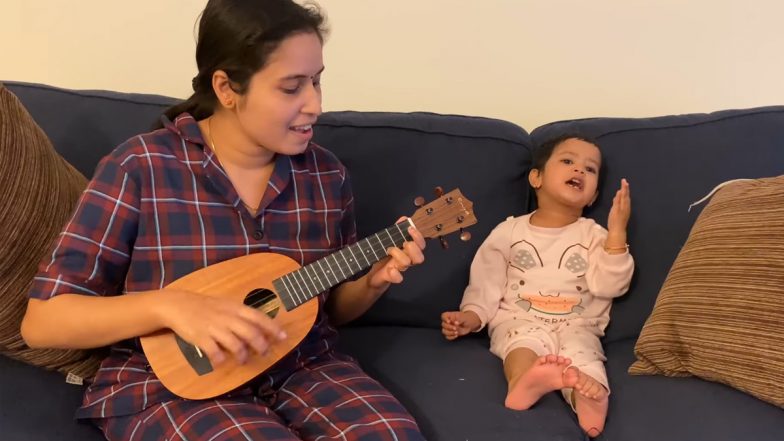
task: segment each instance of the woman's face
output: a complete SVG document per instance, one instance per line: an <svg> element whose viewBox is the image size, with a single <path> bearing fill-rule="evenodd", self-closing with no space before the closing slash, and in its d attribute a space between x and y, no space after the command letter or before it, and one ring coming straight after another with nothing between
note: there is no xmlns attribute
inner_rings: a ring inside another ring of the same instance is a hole
<svg viewBox="0 0 784 441"><path fill-rule="evenodd" d="M252 77L246 93L240 97L236 113L239 123L246 135L256 144L272 152L288 155L294 155L303 152L309 144L313 134L312 126L322 111L321 106L322 98L320 82L321 74L324 69L322 53L322 42L315 33L299 33L286 38L270 56L266 65Z"/></svg>

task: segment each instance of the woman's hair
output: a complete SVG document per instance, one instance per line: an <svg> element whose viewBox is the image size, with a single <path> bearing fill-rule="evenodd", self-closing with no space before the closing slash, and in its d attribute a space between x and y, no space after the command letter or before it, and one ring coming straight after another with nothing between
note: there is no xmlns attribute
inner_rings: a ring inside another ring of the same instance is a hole
<svg viewBox="0 0 784 441"><path fill-rule="evenodd" d="M198 73L192 80L193 94L185 101L167 109L164 114L171 120L183 112L189 112L197 121L213 114L217 99L212 86L212 77L215 71L223 70L229 78L232 89L239 94L246 93L252 76L266 65L269 57L287 37L301 33L315 33L323 43L328 31L324 15L315 3L300 5L291 0L209 0L199 19L196 58Z"/></svg>
<svg viewBox="0 0 784 441"><path fill-rule="evenodd" d="M532 162L531 169L535 169L542 173L548 160L549 160L557 146L570 139L577 139L591 144L597 147L601 151L601 147L597 141L589 137L579 134L569 133L546 140L535 149L532 155Z"/></svg>

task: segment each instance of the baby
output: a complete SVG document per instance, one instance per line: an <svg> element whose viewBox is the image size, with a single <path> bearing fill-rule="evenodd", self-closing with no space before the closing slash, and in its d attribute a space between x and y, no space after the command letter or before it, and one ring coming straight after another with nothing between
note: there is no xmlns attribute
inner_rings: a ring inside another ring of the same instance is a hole
<svg viewBox="0 0 784 441"><path fill-rule="evenodd" d="M536 193L538 208L530 214L508 219L497 226L480 247L472 263L469 283L458 311L443 312L442 317L442 333L449 340L480 330L487 326L491 340L491 351L502 359L508 387L505 405L510 409L527 410L546 393L559 389L577 414L580 426L591 437L598 436L603 430L607 412L609 388L604 366L605 359L600 340L608 323L612 299L626 293L635 266L628 250L626 231L631 209L629 186L624 178L613 200L606 230L592 220L582 217L583 209L596 201L602 160L597 142L578 136L564 136L545 143L535 151L529 181Z"/></svg>

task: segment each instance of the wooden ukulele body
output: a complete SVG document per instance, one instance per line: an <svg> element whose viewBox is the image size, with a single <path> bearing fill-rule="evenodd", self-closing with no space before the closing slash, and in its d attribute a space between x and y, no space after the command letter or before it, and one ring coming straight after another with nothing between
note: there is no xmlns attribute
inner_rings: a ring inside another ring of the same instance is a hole
<svg viewBox="0 0 784 441"><path fill-rule="evenodd" d="M251 353L245 364L240 364L230 355L219 366L212 366L202 353L204 360L196 360L208 364L211 371L200 374L185 354L190 354L198 358L198 351L192 346L193 352L184 352L181 345L185 343L169 330L162 330L141 338L142 347L153 370L166 388L181 397L192 399L203 399L213 397L234 389L262 373L286 355L302 341L314 324L318 311L318 298L314 297L290 312L285 309L273 287L272 280L301 268L294 260L282 255L271 253L258 253L227 260L191 273L171 283L167 288L190 291L211 296L217 296L242 302L253 292L268 290L257 307L272 317L286 332L287 340L272 343L266 355Z"/></svg>

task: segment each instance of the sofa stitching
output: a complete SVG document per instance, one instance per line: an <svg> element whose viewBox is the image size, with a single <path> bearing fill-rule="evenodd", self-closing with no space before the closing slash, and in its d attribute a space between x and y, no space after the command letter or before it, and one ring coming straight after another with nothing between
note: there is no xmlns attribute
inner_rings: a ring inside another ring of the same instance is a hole
<svg viewBox="0 0 784 441"><path fill-rule="evenodd" d="M63 94L75 96L106 100L159 107L164 106L169 106L177 103L179 101L165 102L171 98L151 94L146 96L162 102L153 103L144 101L100 95L101 91L95 90L86 90L80 91L64 89L50 86L41 86L30 83L11 81L0 81L0 84L3 84L7 87L19 87Z"/></svg>
<svg viewBox="0 0 784 441"><path fill-rule="evenodd" d="M748 109L743 113L720 116L716 115L711 119L700 121L651 127L635 127L604 132L595 136L598 138L615 134L630 132L649 130L658 130L675 129L692 127L715 123L734 119L750 117L765 114L773 114L784 113L784 106L776 106L755 110ZM565 120L554 122L538 127L531 132L532 136L537 132L549 127L561 124L576 123L609 119L623 120L625 118L586 118L575 120ZM654 117L655 118L666 118L675 117L674 116ZM691 116L690 115L676 115L679 116Z"/></svg>
<svg viewBox="0 0 784 441"><path fill-rule="evenodd" d="M628 132L633 132L647 130L655 130L678 129L694 127L731 120L755 116L765 114L773 114L780 113L784 114L784 108L777 110L771 110L751 112L742 114L729 115L722 117L705 121L696 122L688 124L675 124L667 126L655 127L641 127L609 131L598 136L601 137Z"/></svg>
<svg viewBox="0 0 784 441"><path fill-rule="evenodd" d="M327 123L317 122L315 126L320 126L344 128L367 129L390 129L429 134L433 134L473 139L483 139L507 142L525 147L526 149L531 150L530 143L523 141L512 140L507 138L497 137L486 135L478 135L458 134L437 130L428 130L406 127L383 125L363 125L325 122Z"/></svg>

